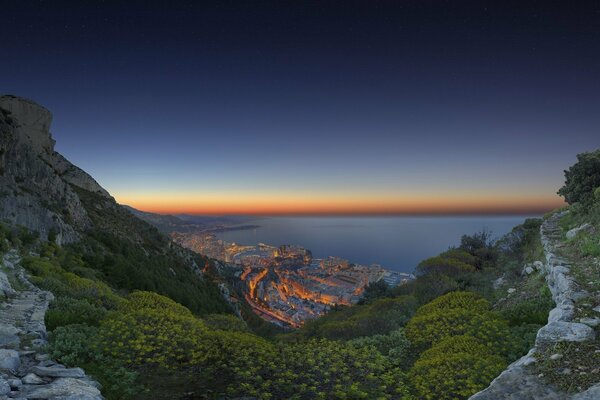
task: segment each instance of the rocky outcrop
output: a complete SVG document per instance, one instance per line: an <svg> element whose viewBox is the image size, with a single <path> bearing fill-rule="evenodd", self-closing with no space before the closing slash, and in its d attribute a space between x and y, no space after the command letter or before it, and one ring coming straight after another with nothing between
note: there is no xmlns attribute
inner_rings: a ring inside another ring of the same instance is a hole
<svg viewBox="0 0 600 400"><path fill-rule="evenodd" d="M50 232L55 232L58 244L76 241L80 236L80 232L90 227L90 219L72 187L76 186L108 198L111 196L91 177L54 150L54 141L49 130L52 119L51 113L43 107L29 100L13 96L0 96L0 220L5 221L14 226L19 225L39 233L42 238L46 238Z"/></svg>
<svg viewBox="0 0 600 400"><path fill-rule="evenodd" d="M592 387L581 393L573 395L562 392L547 384L527 366L536 363L535 354L539 347L551 345L562 341L581 342L595 339L595 332L590 326L573 320L576 301L588 296L587 292L580 287L570 273L571 261L557 256L557 249L561 248L562 234L557 222L565 213L558 213L545 220L541 227L541 238L546 258L546 263L543 267L546 277L546 281L556 306L549 314L548 323L538 331L534 348L525 356L513 363L484 390L472 396L470 400L487 400L506 399L521 400L540 399L561 400L566 399L589 400L600 398L600 384Z"/></svg>
<svg viewBox="0 0 600 400"><path fill-rule="evenodd" d="M2 259L3 272L19 283L20 290L12 289L16 294L1 304L0 309L0 400L15 399L23 400L30 399L65 400L102 400L99 384L86 375L82 368L68 368L53 361L42 350L47 338L44 316L50 302L53 298L51 293L39 289L30 282L20 264L20 258L16 252L8 252Z"/></svg>
<svg viewBox="0 0 600 400"><path fill-rule="evenodd" d="M572 229L567 232L566 235L567 239L572 239L576 236L581 232L592 233L594 232L594 229L592 225L588 223L584 223L578 227Z"/></svg>

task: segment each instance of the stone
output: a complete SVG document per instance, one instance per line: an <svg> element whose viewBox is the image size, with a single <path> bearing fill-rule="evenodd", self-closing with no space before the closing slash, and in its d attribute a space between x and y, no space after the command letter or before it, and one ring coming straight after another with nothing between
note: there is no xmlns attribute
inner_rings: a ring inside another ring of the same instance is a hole
<svg viewBox="0 0 600 400"><path fill-rule="evenodd" d="M502 276L492 282L493 288L496 290L502 286L504 284L505 280L503 276Z"/></svg>
<svg viewBox="0 0 600 400"><path fill-rule="evenodd" d="M11 388L14 389L18 388L23 385L21 379L16 378L12 378L7 380Z"/></svg>
<svg viewBox="0 0 600 400"><path fill-rule="evenodd" d="M594 232L594 228L591 224L587 223L585 223L577 227L572 229L567 232L566 235L567 239L573 239L577 234L581 232L592 233Z"/></svg>
<svg viewBox="0 0 600 400"><path fill-rule="evenodd" d="M592 309L592 310L596 312L600 313L600 306L597 306Z"/></svg>
<svg viewBox="0 0 600 400"><path fill-rule="evenodd" d="M562 321L566 321L568 322L572 320L575 310L575 308L573 304L569 302L564 302L550 311L548 317L548 322Z"/></svg>
<svg viewBox="0 0 600 400"><path fill-rule="evenodd" d="M550 360L557 360L562 358L563 356L562 354L556 353L550 356Z"/></svg>
<svg viewBox="0 0 600 400"><path fill-rule="evenodd" d="M595 334L594 330L585 324L560 321L554 321L543 327L538 332L536 338L536 346L543 344L565 341L576 342L594 340L595 338Z"/></svg>
<svg viewBox="0 0 600 400"><path fill-rule="evenodd" d="M59 378L49 384L23 387L21 396L29 400L53 399L60 400L103 400L101 393L97 388L85 381L79 379L69 378Z"/></svg>
<svg viewBox="0 0 600 400"><path fill-rule="evenodd" d="M45 361L40 361L37 366L46 367L52 366L56 364L54 361L50 360L43 360Z"/></svg>
<svg viewBox="0 0 600 400"><path fill-rule="evenodd" d="M544 264L540 261L534 261L533 263L533 267L538 271L542 271L544 268Z"/></svg>
<svg viewBox="0 0 600 400"><path fill-rule="evenodd" d="M595 327L599 325L600 325L600 318L592 318L584 317L579 319L580 323L582 323L591 327Z"/></svg>
<svg viewBox="0 0 600 400"><path fill-rule="evenodd" d="M9 281L7 276L4 272L0 271L0 294L4 296L6 298L11 298L16 296L16 292L12 287Z"/></svg>
<svg viewBox="0 0 600 400"><path fill-rule="evenodd" d="M597 384L589 388L585 391L574 395L571 400L596 400L600 399L600 383Z"/></svg>
<svg viewBox="0 0 600 400"><path fill-rule="evenodd" d="M39 354L39 353L34 356L35 360L40 361L45 361L50 359L50 356L47 354Z"/></svg>
<svg viewBox="0 0 600 400"><path fill-rule="evenodd" d="M31 372L32 372L39 376L43 377L66 378L83 378L85 374L82 368L58 368L55 366L49 367L35 366L31 368Z"/></svg>
<svg viewBox="0 0 600 400"><path fill-rule="evenodd" d="M18 335L20 333L20 329L19 329L14 326L2 323L0 323L0 346L7 348L18 348L20 344L20 339Z"/></svg>
<svg viewBox="0 0 600 400"><path fill-rule="evenodd" d="M0 349L0 370L14 371L18 370L21 364L18 352L14 350L4 349Z"/></svg>
<svg viewBox="0 0 600 400"><path fill-rule="evenodd" d="M0 396L3 396L8 394L11 392L11 388L9 383L6 379L2 378L0 378Z"/></svg>
<svg viewBox="0 0 600 400"><path fill-rule="evenodd" d="M529 275L533 273L534 271L534 269L530 266L526 266L523 271L525 273L523 274Z"/></svg>
<svg viewBox="0 0 600 400"><path fill-rule="evenodd" d="M43 384L45 381L34 373L29 373L24 377L22 379L22 383L32 385Z"/></svg>
<svg viewBox="0 0 600 400"><path fill-rule="evenodd" d="M514 288L508 288L507 291L508 294L511 294L516 292L516 289Z"/></svg>

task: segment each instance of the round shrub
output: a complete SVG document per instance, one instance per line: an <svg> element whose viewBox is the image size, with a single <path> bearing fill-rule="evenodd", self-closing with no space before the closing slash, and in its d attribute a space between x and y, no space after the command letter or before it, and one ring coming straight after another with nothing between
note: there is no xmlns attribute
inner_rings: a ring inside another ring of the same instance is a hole
<svg viewBox="0 0 600 400"><path fill-rule="evenodd" d="M417 395L419 399L444 400L465 399L488 386L490 382L504 369L506 365L502 357L491 355L482 356L480 353L461 352L456 353L444 351L448 349L437 349L435 345L429 352L425 358L418 360L410 371L409 376Z"/></svg>
<svg viewBox="0 0 600 400"><path fill-rule="evenodd" d="M134 291L126 297L127 301L122 304L118 309L124 312L127 312L145 310L162 310L166 313L178 314L184 316L191 316L192 314L190 310L171 299L153 292L143 291Z"/></svg>

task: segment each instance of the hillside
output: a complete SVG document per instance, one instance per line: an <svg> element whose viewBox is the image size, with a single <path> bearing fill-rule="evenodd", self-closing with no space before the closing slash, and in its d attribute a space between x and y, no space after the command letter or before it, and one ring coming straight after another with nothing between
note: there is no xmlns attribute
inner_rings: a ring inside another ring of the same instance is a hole
<svg viewBox="0 0 600 400"><path fill-rule="evenodd" d="M600 151L583 154L566 174L566 184L560 191L570 205L538 219L529 219L500 239L485 231L463 235L460 245L420 262L415 280L392 289L380 282L368 286L359 304L336 309L294 331L279 333L242 306L243 320L237 317L216 284L236 281L210 259L180 247L130 209L120 206L94 179L55 152L50 130L51 114L30 100L5 95L0 98L0 167L1 201L0 251L2 255L0 313L0 398L100 399L96 381L105 399L460 399L598 398L600 390L600 341ZM185 218L165 217L165 224L202 224Z"/></svg>

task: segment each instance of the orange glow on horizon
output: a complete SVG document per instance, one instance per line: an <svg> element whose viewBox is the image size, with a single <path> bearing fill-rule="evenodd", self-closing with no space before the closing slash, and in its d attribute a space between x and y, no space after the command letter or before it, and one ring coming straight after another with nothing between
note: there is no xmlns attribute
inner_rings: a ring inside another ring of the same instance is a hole
<svg viewBox="0 0 600 400"><path fill-rule="evenodd" d="M322 195L306 196L286 194L270 195L230 195L210 195L194 194L184 195L146 194L138 196L115 196L119 203L129 205L140 210L162 214L229 215L437 215L454 214L458 215L487 214L540 214L561 206L565 204L561 198L536 195L503 195L477 194L457 196L449 195L417 195L400 197L380 195L346 196L330 196Z"/></svg>

